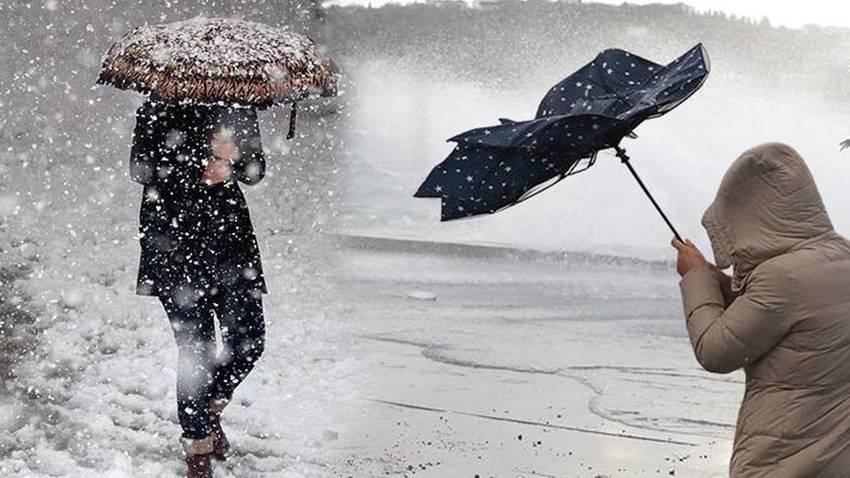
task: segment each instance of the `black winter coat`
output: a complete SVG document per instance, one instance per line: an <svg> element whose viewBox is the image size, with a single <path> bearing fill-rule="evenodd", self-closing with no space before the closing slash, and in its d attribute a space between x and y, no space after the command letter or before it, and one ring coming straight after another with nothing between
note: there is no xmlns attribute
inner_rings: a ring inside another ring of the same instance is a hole
<svg viewBox="0 0 850 478"><path fill-rule="evenodd" d="M130 164L130 178L144 186L140 212L141 255L136 292L141 295L171 296L180 303L188 303L223 286L244 291L267 292L262 270L260 255L245 199L236 181L210 186L200 180L206 164L212 156L210 148L212 134L220 128L227 128L232 131L241 156L233 168L233 178L246 184L256 184L264 177L265 165L256 113L253 109L241 109L217 106L180 105L150 100L140 107L137 114Z"/></svg>

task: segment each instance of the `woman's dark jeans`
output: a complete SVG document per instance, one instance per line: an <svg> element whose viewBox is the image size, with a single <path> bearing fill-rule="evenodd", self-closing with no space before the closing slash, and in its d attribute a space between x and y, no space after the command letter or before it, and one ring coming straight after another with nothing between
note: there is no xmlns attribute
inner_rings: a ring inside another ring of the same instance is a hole
<svg viewBox="0 0 850 478"><path fill-rule="evenodd" d="M168 297L159 297L171 323L178 348L177 399L178 416L185 438L200 439L210 435L210 404L212 400L221 399L229 400L236 388L250 372L263 352L265 329L261 293L252 290L238 291L220 289L214 294L208 294L189 304L180 305ZM224 347L220 355L216 356L214 315L218 318Z"/></svg>

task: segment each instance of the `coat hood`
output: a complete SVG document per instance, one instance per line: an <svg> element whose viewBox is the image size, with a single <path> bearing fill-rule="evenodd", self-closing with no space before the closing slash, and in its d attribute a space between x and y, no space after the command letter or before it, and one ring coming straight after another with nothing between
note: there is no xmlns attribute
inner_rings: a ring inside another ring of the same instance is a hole
<svg viewBox="0 0 850 478"><path fill-rule="evenodd" d="M716 262L720 268L734 267L732 290L740 291L751 271L764 261L786 253L802 242L830 232L833 228L811 173L800 155L791 147L783 144L771 143L751 148L733 162L723 178L715 199L703 216L702 223L710 238Z"/></svg>

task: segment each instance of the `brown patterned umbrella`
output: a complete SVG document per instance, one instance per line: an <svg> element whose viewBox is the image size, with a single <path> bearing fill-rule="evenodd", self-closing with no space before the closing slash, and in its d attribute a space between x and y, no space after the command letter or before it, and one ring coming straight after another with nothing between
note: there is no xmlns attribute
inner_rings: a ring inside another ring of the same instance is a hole
<svg viewBox="0 0 850 478"><path fill-rule="evenodd" d="M137 27L125 35L106 52L98 83L155 94L167 100L190 101L202 103L228 103L254 107L266 107L276 103L292 103L294 125L295 102L310 97L335 95L340 74L335 65L310 38L284 28L275 28L259 23L235 19L213 18L197 18L168 24Z"/></svg>

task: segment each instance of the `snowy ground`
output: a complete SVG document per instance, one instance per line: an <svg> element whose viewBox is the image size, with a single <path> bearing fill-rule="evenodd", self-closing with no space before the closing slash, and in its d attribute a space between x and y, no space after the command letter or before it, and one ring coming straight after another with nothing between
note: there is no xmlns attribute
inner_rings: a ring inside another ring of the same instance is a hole
<svg viewBox="0 0 850 478"><path fill-rule="evenodd" d="M12 433L3 436L3 447L9 452L0 463L3 476L57 476L164 477L181 475L174 404L175 349L163 312L155 299L135 297L131 286L136 252L132 241L118 241L116 254L93 253L83 257L61 257L62 253L42 255L30 284L39 287L45 307L38 353L17 369L18 378L9 384L16 399L2 411L5 428ZM350 355L341 351L336 322L327 318L319 288L303 276L294 280L292 269L283 274L285 260L270 259L269 271L275 290L266 300L269 338L267 352L257 373L241 388L225 422L241 455L217 476L327 476L324 443L337 435L336 403L349 401L343 384L351 370ZM74 286L67 286L68 271L73 271ZM299 292L300 286L310 291L309 298Z"/></svg>

